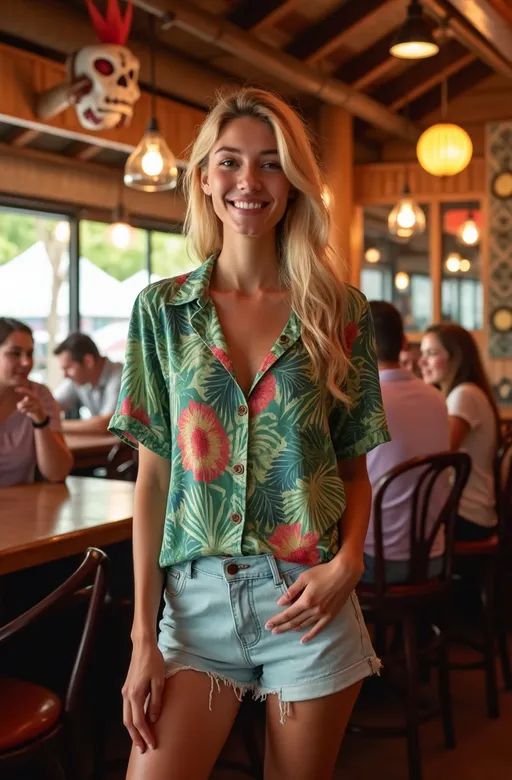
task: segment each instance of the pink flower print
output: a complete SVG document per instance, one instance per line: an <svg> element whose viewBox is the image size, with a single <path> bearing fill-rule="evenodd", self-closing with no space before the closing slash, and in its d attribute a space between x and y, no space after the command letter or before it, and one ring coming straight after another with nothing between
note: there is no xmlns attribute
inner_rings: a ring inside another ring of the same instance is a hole
<svg viewBox="0 0 512 780"><path fill-rule="evenodd" d="M131 399L127 397L121 402L120 414L131 418L137 420L142 424L149 427L151 422L149 414L141 407L133 407Z"/></svg>
<svg viewBox="0 0 512 780"><path fill-rule="evenodd" d="M345 328L344 332L344 336L346 351L347 356L350 357L352 353L353 345L358 333L358 324L355 322L349 322Z"/></svg>
<svg viewBox="0 0 512 780"><path fill-rule="evenodd" d="M274 400L276 392L276 381L275 377L271 372L267 372L258 383L254 391L249 397L248 404L251 415L255 415L265 410L271 401Z"/></svg>
<svg viewBox="0 0 512 780"><path fill-rule="evenodd" d="M182 453L182 460L184 469L191 470L196 481L211 482L226 470L229 458L229 440L213 409L205 404L190 401L189 405L181 412L178 422L179 433L177 441Z"/></svg>
<svg viewBox="0 0 512 780"><path fill-rule="evenodd" d="M259 370L260 373L265 373L277 360L278 359L276 355L275 355L271 352L264 361L261 366Z"/></svg>
<svg viewBox="0 0 512 780"><path fill-rule="evenodd" d="M182 286L187 279L189 275L189 273L185 274L175 277L174 281L179 285Z"/></svg>
<svg viewBox="0 0 512 780"><path fill-rule="evenodd" d="M273 536L268 539L268 543L273 547L275 555L278 559L298 563L304 565L314 565L318 563L320 559L319 552L317 548L317 544L319 539L319 534L315 532L309 532L302 535L302 528L300 523L296 523L291 525L282 525L278 526Z"/></svg>
<svg viewBox="0 0 512 780"><path fill-rule="evenodd" d="M216 347L212 347L211 350L212 352L222 364L229 372L233 372L233 367L229 356L223 349Z"/></svg>

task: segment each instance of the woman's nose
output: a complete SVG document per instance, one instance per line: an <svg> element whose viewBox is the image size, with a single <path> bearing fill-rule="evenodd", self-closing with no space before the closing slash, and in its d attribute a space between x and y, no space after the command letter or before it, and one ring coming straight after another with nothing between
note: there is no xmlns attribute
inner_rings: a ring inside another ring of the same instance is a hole
<svg viewBox="0 0 512 780"><path fill-rule="evenodd" d="M246 192L258 191L261 187L261 183L258 171L250 165L241 169L239 178L237 184L239 190Z"/></svg>

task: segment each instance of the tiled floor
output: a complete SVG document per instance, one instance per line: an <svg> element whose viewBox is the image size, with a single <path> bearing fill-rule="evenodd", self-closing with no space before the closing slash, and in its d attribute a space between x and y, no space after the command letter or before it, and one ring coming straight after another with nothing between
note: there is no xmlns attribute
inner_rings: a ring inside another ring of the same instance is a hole
<svg viewBox="0 0 512 780"><path fill-rule="evenodd" d="M421 746L425 780L510 780L512 776L512 692L500 692L501 716L498 720L490 720L485 716L483 672L453 672L452 679L457 748L451 751L444 750L440 723L437 718L421 727ZM407 780L405 740L376 740L347 735L341 750L334 780ZM224 752L224 756L237 760L245 761L243 749L238 740L230 739ZM248 776L237 772L216 769L210 780L243 780ZM108 780L124 780L124 771L110 774Z"/></svg>

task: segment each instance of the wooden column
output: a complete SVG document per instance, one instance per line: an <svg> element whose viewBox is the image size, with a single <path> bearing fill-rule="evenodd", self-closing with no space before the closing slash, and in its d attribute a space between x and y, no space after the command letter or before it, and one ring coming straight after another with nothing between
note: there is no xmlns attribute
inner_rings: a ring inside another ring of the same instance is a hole
<svg viewBox="0 0 512 780"><path fill-rule="evenodd" d="M320 108L318 127L322 160L329 189L332 221L331 243L336 252L340 255L347 267L346 280L353 283L358 280L360 259L354 256L351 247L357 247L358 242L354 234L354 189L353 124L352 115L343 109L332 105L324 105Z"/></svg>

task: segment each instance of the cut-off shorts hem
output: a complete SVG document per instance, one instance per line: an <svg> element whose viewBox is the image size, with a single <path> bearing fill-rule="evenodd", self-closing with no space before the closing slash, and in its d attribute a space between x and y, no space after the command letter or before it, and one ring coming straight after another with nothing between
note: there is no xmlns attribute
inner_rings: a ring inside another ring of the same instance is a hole
<svg viewBox="0 0 512 780"><path fill-rule="evenodd" d="M260 685L258 680L243 682L222 675L216 672L170 659L165 660L166 669L165 678L170 678L182 671L193 671L205 674L210 678L209 705L209 710L212 710L213 695L215 687L219 693L221 683L231 688L237 699L241 702L246 693L250 692L254 701L265 701L269 695L278 695L281 725L290 713L290 706L293 702L306 701L327 696L342 691L369 676L379 675L382 665L377 656L371 655L336 673L316 679L309 679L300 683L271 688Z"/></svg>

